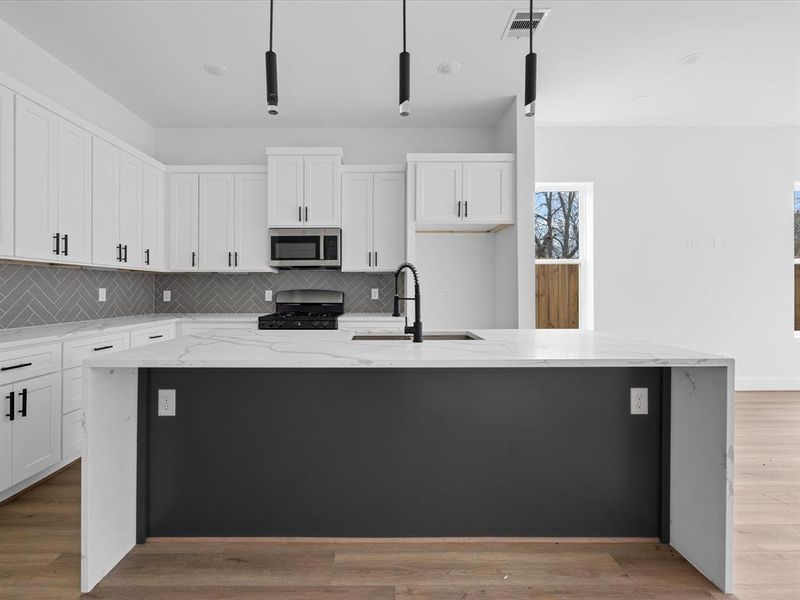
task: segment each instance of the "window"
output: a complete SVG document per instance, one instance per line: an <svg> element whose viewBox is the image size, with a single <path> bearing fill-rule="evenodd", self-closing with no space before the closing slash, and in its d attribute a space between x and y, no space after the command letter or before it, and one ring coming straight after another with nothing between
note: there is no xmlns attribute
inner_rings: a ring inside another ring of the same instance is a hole
<svg viewBox="0 0 800 600"><path fill-rule="evenodd" d="M593 328L591 248L590 228L591 216L590 212L592 185L588 183L541 183L536 185L535 204L536 307L536 328Z"/></svg>
<svg viewBox="0 0 800 600"><path fill-rule="evenodd" d="M800 332L800 182L795 184L794 195L794 278L795 286L794 309L794 328L796 332Z"/></svg>

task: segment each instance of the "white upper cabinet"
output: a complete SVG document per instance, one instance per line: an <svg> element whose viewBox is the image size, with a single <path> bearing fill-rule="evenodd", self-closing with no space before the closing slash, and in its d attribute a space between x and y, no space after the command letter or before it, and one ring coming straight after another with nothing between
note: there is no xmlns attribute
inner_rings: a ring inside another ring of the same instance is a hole
<svg viewBox="0 0 800 600"><path fill-rule="evenodd" d="M58 116L17 94L15 108L15 256L21 258L56 260L60 254L56 250L56 236L57 226Z"/></svg>
<svg viewBox="0 0 800 600"><path fill-rule="evenodd" d="M195 174L172 174L170 178L170 249L170 265L173 270L188 271L198 269L197 253L198 249L198 225L199 177Z"/></svg>
<svg viewBox="0 0 800 600"><path fill-rule="evenodd" d="M297 154L268 149L267 169L268 193L268 214L270 227L341 227L340 194L341 149L297 149ZM308 154L298 153L307 150Z"/></svg>
<svg viewBox="0 0 800 600"><path fill-rule="evenodd" d="M142 177L142 263L143 267L153 270L162 270L165 265L165 243L164 182L164 175L162 171L148 164L143 164Z"/></svg>
<svg viewBox="0 0 800 600"><path fill-rule="evenodd" d="M95 136L93 142L92 177L92 191L93 195L92 206L93 221L92 234L92 262L97 265L120 267L122 255L121 243L119 239L119 204L120 154L116 147Z"/></svg>
<svg viewBox="0 0 800 600"><path fill-rule="evenodd" d="M414 169L415 180L414 191L417 224L433 228L443 225L471 227L485 225L489 226L513 223L513 155L423 155L424 159L418 159L413 155L409 155L410 168Z"/></svg>
<svg viewBox="0 0 800 600"><path fill-rule="evenodd" d="M405 174L401 172L347 172L342 175L341 193L342 213L342 271L392 271L405 260Z"/></svg>
<svg viewBox="0 0 800 600"><path fill-rule="evenodd" d="M267 176L262 173L248 173L235 175L235 227L234 268L245 271L272 270L268 267L267 228L268 219L267 210Z"/></svg>
<svg viewBox="0 0 800 600"><path fill-rule="evenodd" d="M340 210L340 178L341 156L306 156L304 160L304 209L303 216L305 225L315 227L339 227L341 223Z"/></svg>
<svg viewBox="0 0 800 600"><path fill-rule="evenodd" d="M119 181L120 185L119 202L119 239L122 246L122 266L137 268L142 266L142 160L120 150L120 174Z"/></svg>
<svg viewBox="0 0 800 600"><path fill-rule="evenodd" d="M89 264L92 260L92 137L90 133L60 117L58 139L57 210L57 224L56 233L60 238L58 259L73 263Z"/></svg>
<svg viewBox="0 0 800 600"><path fill-rule="evenodd" d="M199 267L201 271L223 271L234 267L234 176L229 174L201 174L199 178Z"/></svg>
<svg viewBox="0 0 800 600"><path fill-rule="evenodd" d="M505 162L472 162L463 164L463 216L465 221L483 223L504 223L511 222L512 218L511 163Z"/></svg>
<svg viewBox="0 0 800 600"><path fill-rule="evenodd" d="M14 175L13 171L14 159L14 96L13 92L4 86L0 86L0 256L11 257L14 252L13 236L14 232Z"/></svg>

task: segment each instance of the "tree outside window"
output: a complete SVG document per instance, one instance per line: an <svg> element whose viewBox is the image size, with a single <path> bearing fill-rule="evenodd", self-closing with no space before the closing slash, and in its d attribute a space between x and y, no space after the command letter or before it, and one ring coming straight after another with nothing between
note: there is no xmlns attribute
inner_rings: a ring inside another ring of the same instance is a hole
<svg viewBox="0 0 800 600"><path fill-rule="evenodd" d="M535 232L536 258L543 259L580 259L579 250L580 246L579 231L580 196L578 191L542 191L536 193Z"/></svg>

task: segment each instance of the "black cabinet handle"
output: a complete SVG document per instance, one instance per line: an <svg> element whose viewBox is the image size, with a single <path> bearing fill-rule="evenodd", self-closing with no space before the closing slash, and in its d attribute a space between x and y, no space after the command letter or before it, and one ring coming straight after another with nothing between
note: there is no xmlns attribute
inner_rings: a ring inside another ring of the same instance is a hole
<svg viewBox="0 0 800 600"><path fill-rule="evenodd" d="M104 345L106 346L97 347L93 348L93 351L100 351L113 348L115 346L111 345Z"/></svg>
<svg viewBox="0 0 800 600"><path fill-rule="evenodd" d="M234 266L237 267L238 267L238 252L234 252Z"/></svg>
<svg viewBox="0 0 800 600"><path fill-rule="evenodd" d="M126 245L123 246L124 252L124 257L123 261L127 263L128 261L128 246Z"/></svg>
<svg viewBox="0 0 800 600"><path fill-rule="evenodd" d="M10 402L9 405L9 413L4 414L11 421L15 420L15 412L14 399L15 395L12 390L9 395L5 397L8 398Z"/></svg>
<svg viewBox="0 0 800 600"><path fill-rule="evenodd" d="M149 336L149 339L156 339L164 337L163 334L159 334L157 335L153 335Z"/></svg>
<svg viewBox="0 0 800 600"><path fill-rule="evenodd" d="M298 221L302 222L302 207L298 206Z"/></svg>
<svg viewBox="0 0 800 600"><path fill-rule="evenodd" d="M66 257L68 254L68 234L64 234L63 237L64 248L63 253Z"/></svg>
<svg viewBox="0 0 800 600"><path fill-rule="evenodd" d="M305 220L307 223L308 219L308 208L306 205L305 210Z"/></svg>
<svg viewBox="0 0 800 600"><path fill-rule="evenodd" d="M368 266L372 267L372 252L368 252Z"/></svg>
<svg viewBox="0 0 800 600"><path fill-rule="evenodd" d="M146 265L150 265L150 250L149 248L145 250L145 263Z"/></svg>
<svg viewBox="0 0 800 600"><path fill-rule="evenodd" d="M31 361L27 363L21 363L16 365L5 367L0 368L0 371L6 371L20 368L32 366L32 365Z"/></svg>
<svg viewBox="0 0 800 600"><path fill-rule="evenodd" d="M22 417L27 417L27 388L23 388L21 395L22 403L22 407L19 413Z"/></svg>
<svg viewBox="0 0 800 600"><path fill-rule="evenodd" d="M230 252L228 252L228 266L231 267L232 265L232 253Z"/></svg>
<svg viewBox="0 0 800 600"><path fill-rule="evenodd" d="M374 252L375 258L375 265L377 268L378 264L378 255L377 251Z"/></svg>
<svg viewBox="0 0 800 600"><path fill-rule="evenodd" d="M465 218L468 218L468 201L465 201Z"/></svg>
<svg viewBox="0 0 800 600"><path fill-rule="evenodd" d="M196 258L196 253L194 250L192 253L192 265L190 266L194 267L195 266Z"/></svg>
<svg viewBox="0 0 800 600"><path fill-rule="evenodd" d="M457 215L460 219L461 215L461 201L458 201L457 206Z"/></svg>
<svg viewBox="0 0 800 600"><path fill-rule="evenodd" d="M119 244L117 246L117 260L118 262L122 262L122 246L123 245Z"/></svg>
<svg viewBox="0 0 800 600"><path fill-rule="evenodd" d="M55 240L55 247L53 251L54 254L59 255L60 253L60 236L58 232L53 235L53 239Z"/></svg>

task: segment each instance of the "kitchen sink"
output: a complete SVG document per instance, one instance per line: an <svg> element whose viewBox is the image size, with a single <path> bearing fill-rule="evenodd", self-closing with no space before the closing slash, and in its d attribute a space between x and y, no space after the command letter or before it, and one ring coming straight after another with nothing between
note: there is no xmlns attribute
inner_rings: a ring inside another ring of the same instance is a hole
<svg viewBox="0 0 800 600"><path fill-rule="evenodd" d="M484 339L470 332L456 332L452 333L439 333L423 334L423 341L465 341L480 340ZM361 335L354 335L352 341L412 341L412 335L392 334L363 334Z"/></svg>

